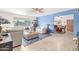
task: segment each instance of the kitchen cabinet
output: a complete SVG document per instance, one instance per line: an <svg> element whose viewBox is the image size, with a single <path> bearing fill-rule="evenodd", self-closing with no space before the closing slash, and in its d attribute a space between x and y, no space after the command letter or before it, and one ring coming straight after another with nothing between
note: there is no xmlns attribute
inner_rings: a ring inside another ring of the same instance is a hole
<svg viewBox="0 0 79 59"><path fill-rule="evenodd" d="M12 51L13 50L12 46L13 42L11 41L9 42L8 42L0 44L0 51Z"/></svg>
<svg viewBox="0 0 79 59"><path fill-rule="evenodd" d="M13 42L11 38L11 35L9 33L8 36L4 36L2 37L2 41L0 41L0 51L12 51L13 49Z"/></svg>

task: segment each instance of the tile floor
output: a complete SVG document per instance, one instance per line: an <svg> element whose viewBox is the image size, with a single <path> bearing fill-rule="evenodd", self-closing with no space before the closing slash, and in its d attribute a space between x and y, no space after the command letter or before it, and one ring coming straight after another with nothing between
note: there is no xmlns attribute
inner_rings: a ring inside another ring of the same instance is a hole
<svg viewBox="0 0 79 59"><path fill-rule="evenodd" d="M15 51L73 51L74 48L73 35L72 33L66 33L64 34L60 33L62 34L54 33L53 32L52 36L50 36L42 40L36 42L28 46L24 46L22 45L19 47L12 49Z"/></svg>

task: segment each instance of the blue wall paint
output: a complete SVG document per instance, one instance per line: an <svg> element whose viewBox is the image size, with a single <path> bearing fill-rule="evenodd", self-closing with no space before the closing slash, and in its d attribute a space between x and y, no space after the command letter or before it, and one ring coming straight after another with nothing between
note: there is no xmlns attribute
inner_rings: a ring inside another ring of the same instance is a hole
<svg viewBox="0 0 79 59"><path fill-rule="evenodd" d="M53 16L51 15L48 15L39 17L38 18L39 27L42 27L48 25L46 24L50 24L49 29L50 27L49 31L52 32L53 32L54 28L53 23Z"/></svg>
<svg viewBox="0 0 79 59"><path fill-rule="evenodd" d="M79 35L79 11L76 11L74 14L74 33L76 36L78 32Z"/></svg>
<svg viewBox="0 0 79 59"><path fill-rule="evenodd" d="M46 24L50 24L51 26L50 25L50 29L53 33L54 28L53 24L54 18L54 16L62 16L72 14L74 15L74 35L78 34L76 33L79 32L79 9L74 9L70 10L64 11L57 13L45 16L38 17L39 22L40 26L45 26ZM77 10L77 11L76 12L76 10Z"/></svg>
<svg viewBox="0 0 79 59"><path fill-rule="evenodd" d="M57 13L53 14L53 16L62 16L72 14L74 14L75 9L73 9L71 10L64 11Z"/></svg>

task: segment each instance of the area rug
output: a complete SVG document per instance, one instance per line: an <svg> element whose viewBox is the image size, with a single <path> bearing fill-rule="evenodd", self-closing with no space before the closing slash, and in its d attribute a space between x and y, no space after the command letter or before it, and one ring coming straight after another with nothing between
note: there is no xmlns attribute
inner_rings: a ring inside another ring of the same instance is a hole
<svg viewBox="0 0 79 59"><path fill-rule="evenodd" d="M39 37L31 40L26 40L24 37L22 40L22 45L27 46L32 44L38 41L43 40L43 39L48 37L53 35L51 34L39 34Z"/></svg>

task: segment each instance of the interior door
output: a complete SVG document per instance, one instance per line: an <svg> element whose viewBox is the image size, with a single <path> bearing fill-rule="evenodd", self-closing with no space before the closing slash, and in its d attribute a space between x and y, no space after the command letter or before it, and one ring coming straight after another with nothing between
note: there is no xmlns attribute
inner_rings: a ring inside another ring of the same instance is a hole
<svg viewBox="0 0 79 59"><path fill-rule="evenodd" d="M73 32L73 21L74 20L70 19L68 20L67 21L67 31L69 32Z"/></svg>

